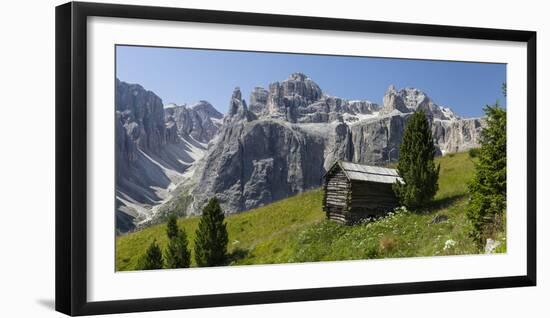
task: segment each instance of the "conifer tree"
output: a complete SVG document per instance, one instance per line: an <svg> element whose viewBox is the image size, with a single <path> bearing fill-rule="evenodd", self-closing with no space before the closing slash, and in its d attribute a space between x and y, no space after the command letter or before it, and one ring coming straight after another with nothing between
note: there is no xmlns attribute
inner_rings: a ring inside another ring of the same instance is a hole
<svg viewBox="0 0 550 318"><path fill-rule="evenodd" d="M167 227L167 232L168 239L172 239L176 237L178 234L180 230L178 227L177 222L177 216L173 213L168 216Z"/></svg>
<svg viewBox="0 0 550 318"><path fill-rule="evenodd" d="M212 198L204 208L196 233L195 242L195 260L198 266L204 267L209 266L215 266L226 265L228 258L227 250L228 238L228 234L224 220L225 216L219 204L218 198Z"/></svg>
<svg viewBox="0 0 550 318"><path fill-rule="evenodd" d="M144 255L143 254L138 262L138 268L142 270L163 269L163 259L161 250L155 239L153 242L149 246Z"/></svg>
<svg viewBox="0 0 550 318"><path fill-rule="evenodd" d="M399 160L397 168L399 176L402 178L403 182L396 182L393 187L397 197L399 198L401 204L413 209L423 206L433 198L438 189L439 165L435 166L434 159L436 149L433 142L430 124L423 110L414 113L408 121L405 130L402 142L400 146Z"/></svg>
<svg viewBox="0 0 550 318"><path fill-rule="evenodd" d="M487 117L487 125L483 130L481 136L481 148L479 149L478 160L475 164L475 175L469 186L470 199L467 211L467 216L471 223L472 228L470 234L480 243L482 243L484 227L493 222L495 217L502 216L506 208L506 188L507 190L506 178L506 111L497 104L493 106L487 106L483 109Z"/></svg>
<svg viewBox="0 0 550 318"><path fill-rule="evenodd" d="M167 226L167 234L169 241L167 246L165 255L166 263L166 268L186 268L190 266L190 252L188 248L188 242L186 233L184 229L180 229L177 224L177 218L175 214L171 214L168 219Z"/></svg>

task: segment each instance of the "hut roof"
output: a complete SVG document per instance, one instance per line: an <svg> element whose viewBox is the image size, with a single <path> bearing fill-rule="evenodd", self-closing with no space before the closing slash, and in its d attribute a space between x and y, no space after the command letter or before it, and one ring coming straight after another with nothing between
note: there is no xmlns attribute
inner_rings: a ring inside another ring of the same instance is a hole
<svg viewBox="0 0 550 318"><path fill-rule="evenodd" d="M339 165L346 175L348 179L353 180L372 182L381 183L387 183L392 184L397 181L402 182L402 180L399 176L396 169L387 168L375 166L372 166L354 163L342 161L339 161L335 164Z"/></svg>

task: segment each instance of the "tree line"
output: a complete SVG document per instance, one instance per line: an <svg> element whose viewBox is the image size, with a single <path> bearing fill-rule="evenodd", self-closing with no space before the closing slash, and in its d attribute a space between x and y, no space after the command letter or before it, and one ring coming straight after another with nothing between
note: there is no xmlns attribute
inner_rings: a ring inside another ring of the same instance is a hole
<svg viewBox="0 0 550 318"><path fill-rule="evenodd" d="M225 217L218 200L216 198L212 198L203 209L203 212L198 225L194 242L194 253L195 263L200 267L219 266L227 264L229 259L227 250L228 238L228 232L224 221ZM176 268L188 268L191 264L191 250L190 252L186 231L182 228L178 227L176 214L171 214L168 219L166 227L166 234L168 238L168 243L163 254L163 252L155 239L140 258L138 262L138 269L143 270L147 270L167 268L171 269Z"/></svg>

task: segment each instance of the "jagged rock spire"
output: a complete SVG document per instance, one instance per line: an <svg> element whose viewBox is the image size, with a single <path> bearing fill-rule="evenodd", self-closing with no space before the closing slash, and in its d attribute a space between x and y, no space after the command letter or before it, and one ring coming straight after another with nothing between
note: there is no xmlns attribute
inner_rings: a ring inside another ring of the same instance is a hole
<svg viewBox="0 0 550 318"><path fill-rule="evenodd" d="M247 111L247 107L245 102L242 98L242 94L239 87L236 87L233 92L232 95L230 102L229 109L229 116L232 117L239 114L242 114Z"/></svg>
<svg viewBox="0 0 550 318"><path fill-rule="evenodd" d="M231 120L239 120L243 119L250 120L254 119L254 115L250 112L248 110L246 103L242 98L242 94L240 88L236 87L233 92L232 95L229 106L228 119Z"/></svg>
<svg viewBox="0 0 550 318"><path fill-rule="evenodd" d="M242 100L242 94L240 90L240 87L236 86L238 87L235 87L232 95L232 99Z"/></svg>

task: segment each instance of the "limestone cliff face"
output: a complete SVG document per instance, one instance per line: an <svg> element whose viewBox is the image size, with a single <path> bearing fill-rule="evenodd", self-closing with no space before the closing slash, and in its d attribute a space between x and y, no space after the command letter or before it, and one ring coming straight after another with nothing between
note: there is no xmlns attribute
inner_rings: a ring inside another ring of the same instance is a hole
<svg viewBox="0 0 550 318"><path fill-rule="evenodd" d="M398 113L382 116L366 121L361 122L351 127L352 142L354 151L352 161L362 163L380 165L395 161L399 158L399 146L402 140L405 127L411 113L404 114ZM485 124L484 120L480 118L472 118L470 119L446 120L431 119L432 133L437 152L436 155L443 155L449 153L466 151L472 148L479 147L481 132Z"/></svg>
<svg viewBox="0 0 550 318"><path fill-rule="evenodd" d="M483 118L470 118L468 119L464 119L449 121L434 121L433 124L434 138L436 139L440 149L443 154L457 152L462 152L479 146L482 129L487 125Z"/></svg>
<svg viewBox="0 0 550 318"><path fill-rule="evenodd" d="M185 113L174 110L165 111L162 101L158 96L139 85L122 82L117 79L116 83L115 106L115 159L116 181L116 228L123 233L132 229L139 223L151 217L151 207L159 204L169 198L171 189L182 180L183 175L194 162L201 157L206 147L200 142L207 142L217 134L218 127L212 122L217 118L221 120L221 115L210 105L205 102L196 106L180 117L172 115Z"/></svg>
<svg viewBox="0 0 550 318"><path fill-rule="evenodd" d="M318 127L293 124L287 120L269 117L258 118L248 110L239 90L235 90L230 102L230 109L216 142L209 151L200 165L196 187L193 192L194 201L190 213L198 213L200 209L209 198L216 196L227 213L231 213L246 210L290 196L315 187L319 186L328 163L326 159L334 160L349 159L350 152L349 129L345 124L317 124Z"/></svg>
<svg viewBox="0 0 550 318"><path fill-rule="evenodd" d="M152 92L147 91L137 84L129 84L116 80L116 96L115 107L118 119L123 123L128 135L140 148L149 152L158 152L165 142L165 132L164 113L162 100Z"/></svg>
<svg viewBox="0 0 550 318"><path fill-rule="evenodd" d="M361 122L351 127L351 135L353 147L353 154L352 161L365 164L373 164L378 165L388 163L396 160L399 156L399 148L403 135L406 122L411 114L384 115L371 120Z"/></svg>

